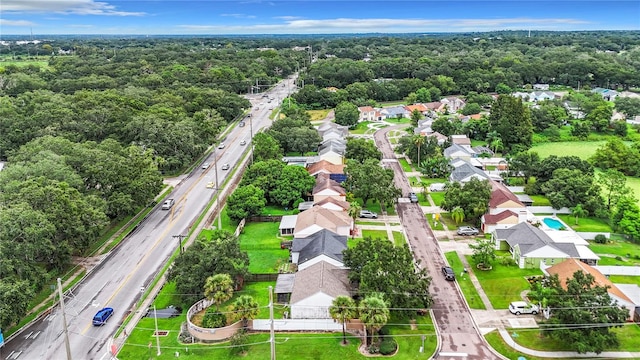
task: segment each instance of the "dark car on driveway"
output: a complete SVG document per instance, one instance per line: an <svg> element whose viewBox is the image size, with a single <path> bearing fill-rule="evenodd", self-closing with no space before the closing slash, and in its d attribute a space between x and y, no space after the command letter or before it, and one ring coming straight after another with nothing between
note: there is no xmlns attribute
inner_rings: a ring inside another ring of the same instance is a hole
<svg viewBox="0 0 640 360"><path fill-rule="evenodd" d="M458 235L471 236L477 235L479 234L479 230L473 227L469 226L463 226L458 228L457 233Z"/></svg>
<svg viewBox="0 0 640 360"><path fill-rule="evenodd" d="M455 274L452 268L448 266L444 266L443 268L442 266L442 272L446 280L453 281L455 280Z"/></svg>
<svg viewBox="0 0 640 360"><path fill-rule="evenodd" d="M410 192L408 196L408 197L412 203L418 203L419 201L419 200L416 193L414 192Z"/></svg>

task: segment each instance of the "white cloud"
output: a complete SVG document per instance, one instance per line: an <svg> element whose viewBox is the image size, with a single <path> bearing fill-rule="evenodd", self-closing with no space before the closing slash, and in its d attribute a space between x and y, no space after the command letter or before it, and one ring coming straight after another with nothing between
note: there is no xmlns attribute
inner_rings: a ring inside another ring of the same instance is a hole
<svg viewBox="0 0 640 360"><path fill-rule="evenodd" d="M0 19L0 26L16 26L21 27L32 26L36 25L33 22L24 20L14 20Z"/></svg>
<svg viewBox="0 0 640 360"><path fill-rule="evenodd" d="M87 15L126 16L141 16L146 14L143 12L129 12L116 10L116 7L105 2L90 0L2 0L2 10L7 13L11 12L16 13L57 13L64 14Z"/></svg>
<svg viewBox="0 0 640 360"><path fill-rule="evenodd" d="M251 19L256 17L252 15L251 15L236 13L232 14L220 14L220 16L227 17L240 18Z"/></svg>
<svg viewBox="0 0 640 360"><path fill-rule="evenodd" d="M301 33L310 34L333 33L355 33L374 32L378 33L419 32L452 32L483 31L517 29L539 29L558 30L575 29L581 25L591 24L590 22L578 19L566 18L507 18L485 19L387 19L383 18L373 19L365 19L343 18L315 20L281 17L285 21L277 24L234 25L179 25L178 28L184 31L192 31L198 33L215 33L220 34Z"/></svg>

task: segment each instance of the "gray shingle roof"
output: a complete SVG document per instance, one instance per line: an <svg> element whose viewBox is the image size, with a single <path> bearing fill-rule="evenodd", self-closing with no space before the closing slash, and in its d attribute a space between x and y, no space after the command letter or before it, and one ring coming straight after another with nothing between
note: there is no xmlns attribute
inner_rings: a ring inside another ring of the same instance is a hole
<svg viewBox="0 0 640 360"><path fill-rule="evenodd" d="M294 304L311 296L319 292L322 292L334 298L341 295L350 296L348 276L348 270L339 268L321 260L320 262L296 273L292 294L289 303Z"/></svg>
<svg viewBox="0 0 640 360"><path fill-rule="evenodd" d="M526 222L522 222L508 229L495 229L496 235L499 239L504 239L512 247L519 245L523 256L533 251L541 248L547 246L554 248L572 257L578 258L579 254L574 243L556 243L540 229Z"/></svg>
<svg viewBox="0 0 640 360"><path fill-rule="evenodd" d="M456 153L454 152L462 151L470 155L471 156L472 154L464 147L460 145L456 144L452 144L452 145L448 147L443 151L443 155L447 158L450 158L452 154Z"/></svg>
<svg viewBox="0 0 640 360"><path fill-rule="evenodd" d="M347 237L338 235L328 230L322 230L315 233L306 238L294 238L291 252L299 252L298 264L302 264L307 261L321 255L325 255L338 261L342 262L343 256L342 251L346 249Z"/></svg>
<svg viewBox="0 0 640 360"><path fill-rule="evenodd" d="M459 166L455 167L450 176L451 181L460 181L470 176L475 174L479 176L488 180L490 179L488 175L482 170L478 168L463 160L461 160L465 162Z"/></svg>

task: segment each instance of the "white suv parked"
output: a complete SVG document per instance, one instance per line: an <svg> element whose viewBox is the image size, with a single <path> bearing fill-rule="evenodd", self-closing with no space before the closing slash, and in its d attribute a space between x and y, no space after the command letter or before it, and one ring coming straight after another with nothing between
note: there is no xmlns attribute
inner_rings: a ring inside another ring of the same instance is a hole
<svg viewBox="0 0 640 360"><path fill-rule="evenodd" d="M513 314L517 315L524 314L532 314L534 315L538 314L539 310L538 306L533 304L528 304L527 302L523 301L515 301L510 303L509 307L509 311Z"/></svg>

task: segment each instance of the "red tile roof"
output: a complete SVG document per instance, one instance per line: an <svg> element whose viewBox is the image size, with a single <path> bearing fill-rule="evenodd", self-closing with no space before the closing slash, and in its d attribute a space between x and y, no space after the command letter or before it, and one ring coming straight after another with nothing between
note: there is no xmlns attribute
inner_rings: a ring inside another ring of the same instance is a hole
<svg viewBox="0 0 640 360"><path fill-rule="evenodd" d="M331 197L327 197L322 200L318 202L313 204L313 206L321 206L330 203L334 204L342 208L346 211L348 210L350 206L349 202L345 201L338 200L335 198Z"/></svg>
<svg viewBox="0 0 640 360"><path fill-rule="evenodd" d="M412 104L414 105L409 105L404 107L410 112L413 112L413 110L419 110L417 111L424 112L428 110L428 109L425 105L421 104Z"/></svg>
<svg viewBox="0 0 640 360"><path fill-rule="evenodd" d="M371 112L376 110L373 107L369 106L364 106L362 107L358 107L358 110L361 112Z"/></svg>
<svg viewBox="0 0 640 360"><path fill-rule="evenodd" d="M336 192L340 195L346 195L345 189L336 181L329 178L329 175L322 173L320 173L316 179L316 184L313 189L312 194L316 195L315 194L324 190L330 189Z"/></svg>
<svg viewBox="0 0 640 360"><path fill-rule="evenodd" d="M496 224L501 221L510 217L514 216L518 219L518 214L510 210L506 210L496 214L486 214L482 217L484 217L484 223L487 224Z"/></svg>
<svg viewBox="0 0 640 360"><path fill-rule="evenodd" d="M495 181L491 181L490 183L492 187L491 197L489 203L489 208L496 208L501 205L509 201L512 201L524 208L526 206L517 198L518 197L514 194L502 184Z"/></svg>

